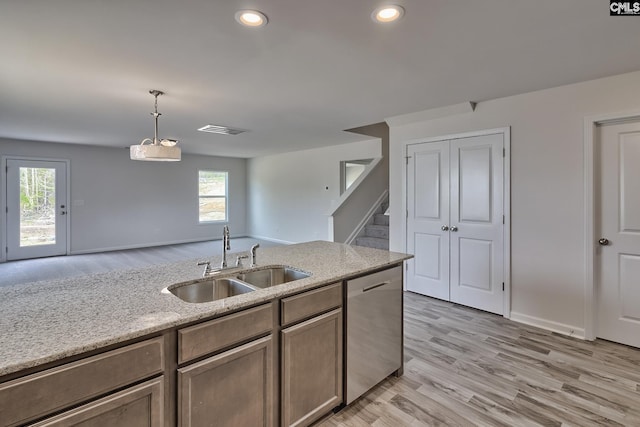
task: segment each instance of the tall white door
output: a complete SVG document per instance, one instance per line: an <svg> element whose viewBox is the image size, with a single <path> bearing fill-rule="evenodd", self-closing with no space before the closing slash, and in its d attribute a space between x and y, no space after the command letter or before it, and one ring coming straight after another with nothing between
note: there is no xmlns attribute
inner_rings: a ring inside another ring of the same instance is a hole
<svg viewBox="0 0 640 427"><path fill-rule="evenodd" d="M596 235L600 241L596 256L597 337L607 339L640 348L640 122L623 124L599 126L596 148L596 158L600 160L595 170L598 174L596 198Z"/></svg>
<svg viewBox="0 0 640 427"><path fill-rule="evenodd" d="M449 300L449 234L448 230L449 216L449 141L412 145L408 147L407 207L408 211L407 226L407 251L416 256L408 262L407 289L425 295L441 299Z"/></svg>
<svg viewBox="0 0 640 427"><path fill-rule="evenodd" d="M450 250L451 264L450 297L451 301L502 315L504 310L503 292L503 212L503 134L488 135L454 140L451 143L451 181Z"/></svg>
<svg viewBox="0 0 640 427"><path fill-rule="evenodd" d="M7 259L12 260L61 255L67 254L67 224L66 163L61 161L44 161L13 159L8 159L6 173L7 215L6 219L7 241Z"/></svg>
<svg viewBox="0 0 640 427"><path fill-rule="evenodd" d="M407 277L407 290L500 314L504 312L503 287L503 232L504 197L503 174L503 157L504 137L502 133L411 145L407 149L407 252L414 254L414 259L410 262Z"/></svg>

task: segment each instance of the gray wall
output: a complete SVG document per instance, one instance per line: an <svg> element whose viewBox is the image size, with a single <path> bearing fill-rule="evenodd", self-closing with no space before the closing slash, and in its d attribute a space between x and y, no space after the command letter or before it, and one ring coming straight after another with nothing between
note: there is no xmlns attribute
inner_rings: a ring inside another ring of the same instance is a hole
<svg viewBox="0 0 640 427"><path fill-rule="evenodd" d="M142 162L130 160L128 150L67 144L60 144L0 139L0 155L5 156L18 156L63 159L69 159L71 171L70 195L71 207L70 253L79 253L147 246L221 238L223 224L198 225L198 195L197 191L198 169L211 169L229 172L229 177L229 225L232 235L240 236L246 234L246 159L217 157L183 154L182 162ZM2 183L2 192L7 187Z"/></svg>
<svg viewBox="0 0 640 427"><path fill-rule="evenodd" d="M390 199L391 203L390 250L404 251L403 208L402 204L404 152L407 142L432 137L511 126L511 247L512 319L555 330L572 331L578 336L584 335L585 291L585 268L584 125L587 116L640 110L640 72L627 74L478 103L475 112L391 127Z"/></svg>
<svg viewBox="0 0 640 427"><path fill-rule="evenodd" d="M261 157L253 158L248 161L250 226L250 233L253 237L284 242L300 242L314 240L332 240L329 236L329 215L335 209L340 198L340 161L380 157L381 153L381 144L379 139L365 141Z"/></svg>
<svg viewBox="0 0 640 427"><path fill-rule="evenodd" d="M351 129L347 131L380 138L381 146L381 157L380 161L371 172L360 184L355 191L348 196L333 214L333 240L337 242L345 242L355 232L362 221L364 216L376 203L384 192L389 189L389 126L385 123L379 123Z"/></svg>

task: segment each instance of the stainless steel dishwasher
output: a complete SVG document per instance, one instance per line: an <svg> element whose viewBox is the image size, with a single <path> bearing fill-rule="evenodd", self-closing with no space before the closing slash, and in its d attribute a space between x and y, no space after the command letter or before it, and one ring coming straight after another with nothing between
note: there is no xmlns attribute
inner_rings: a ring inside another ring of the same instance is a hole
<svg viewBox="0 0 640 427"><path fill-rule="evenodd" d="M347 324L346 391L346 405L351 403L385 378L402 367L403 325L402 267L399 266L347 281L347 289L346 320Z"/></svg>

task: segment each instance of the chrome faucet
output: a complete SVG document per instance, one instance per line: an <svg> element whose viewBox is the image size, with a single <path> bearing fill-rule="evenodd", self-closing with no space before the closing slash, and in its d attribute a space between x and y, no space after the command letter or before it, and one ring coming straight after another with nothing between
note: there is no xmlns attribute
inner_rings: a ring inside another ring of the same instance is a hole
<svg viewBox="0 0 640 427"><path fill-rule="evenodd" d="M223 231L223 256L221 264L221 269L227 268L227 251L231 249L230 246L230 241L229 230L228 226L225 225Z"/></svg>
<svg viewBox="0 0 640 427"><path fill-rule="evenodd" d="M252 267L256 267L257 265L257 261L256 257L258 255L256 254L257 250L260 246L259 244L255 244L251 247L250 252L250 266Z"/></svg>

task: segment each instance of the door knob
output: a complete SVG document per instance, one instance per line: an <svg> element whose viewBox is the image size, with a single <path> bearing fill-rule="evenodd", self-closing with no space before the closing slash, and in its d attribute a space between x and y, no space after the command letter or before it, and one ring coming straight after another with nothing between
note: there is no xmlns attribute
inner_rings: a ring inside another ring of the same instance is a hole
<svg viewBox="0 0 640 427"><path fill-rule="evenodd" d="M609 245L609 240L605 238L600 238L598 242L601 246L605 246Z"/></svg>
<svg viewBox="0 0 640 427"><path fill-rule="evenodd" d="M443 225L441 228L442 231L448 231L449 229L450 228L446 225Z"/></svg>
<svg viewBox="0 0 640 427"><path fill-rule="evenodd" d="M450 229L450 231L455 232L459 231L458 230L458 227L456 226L451 226Z"/></svg>

